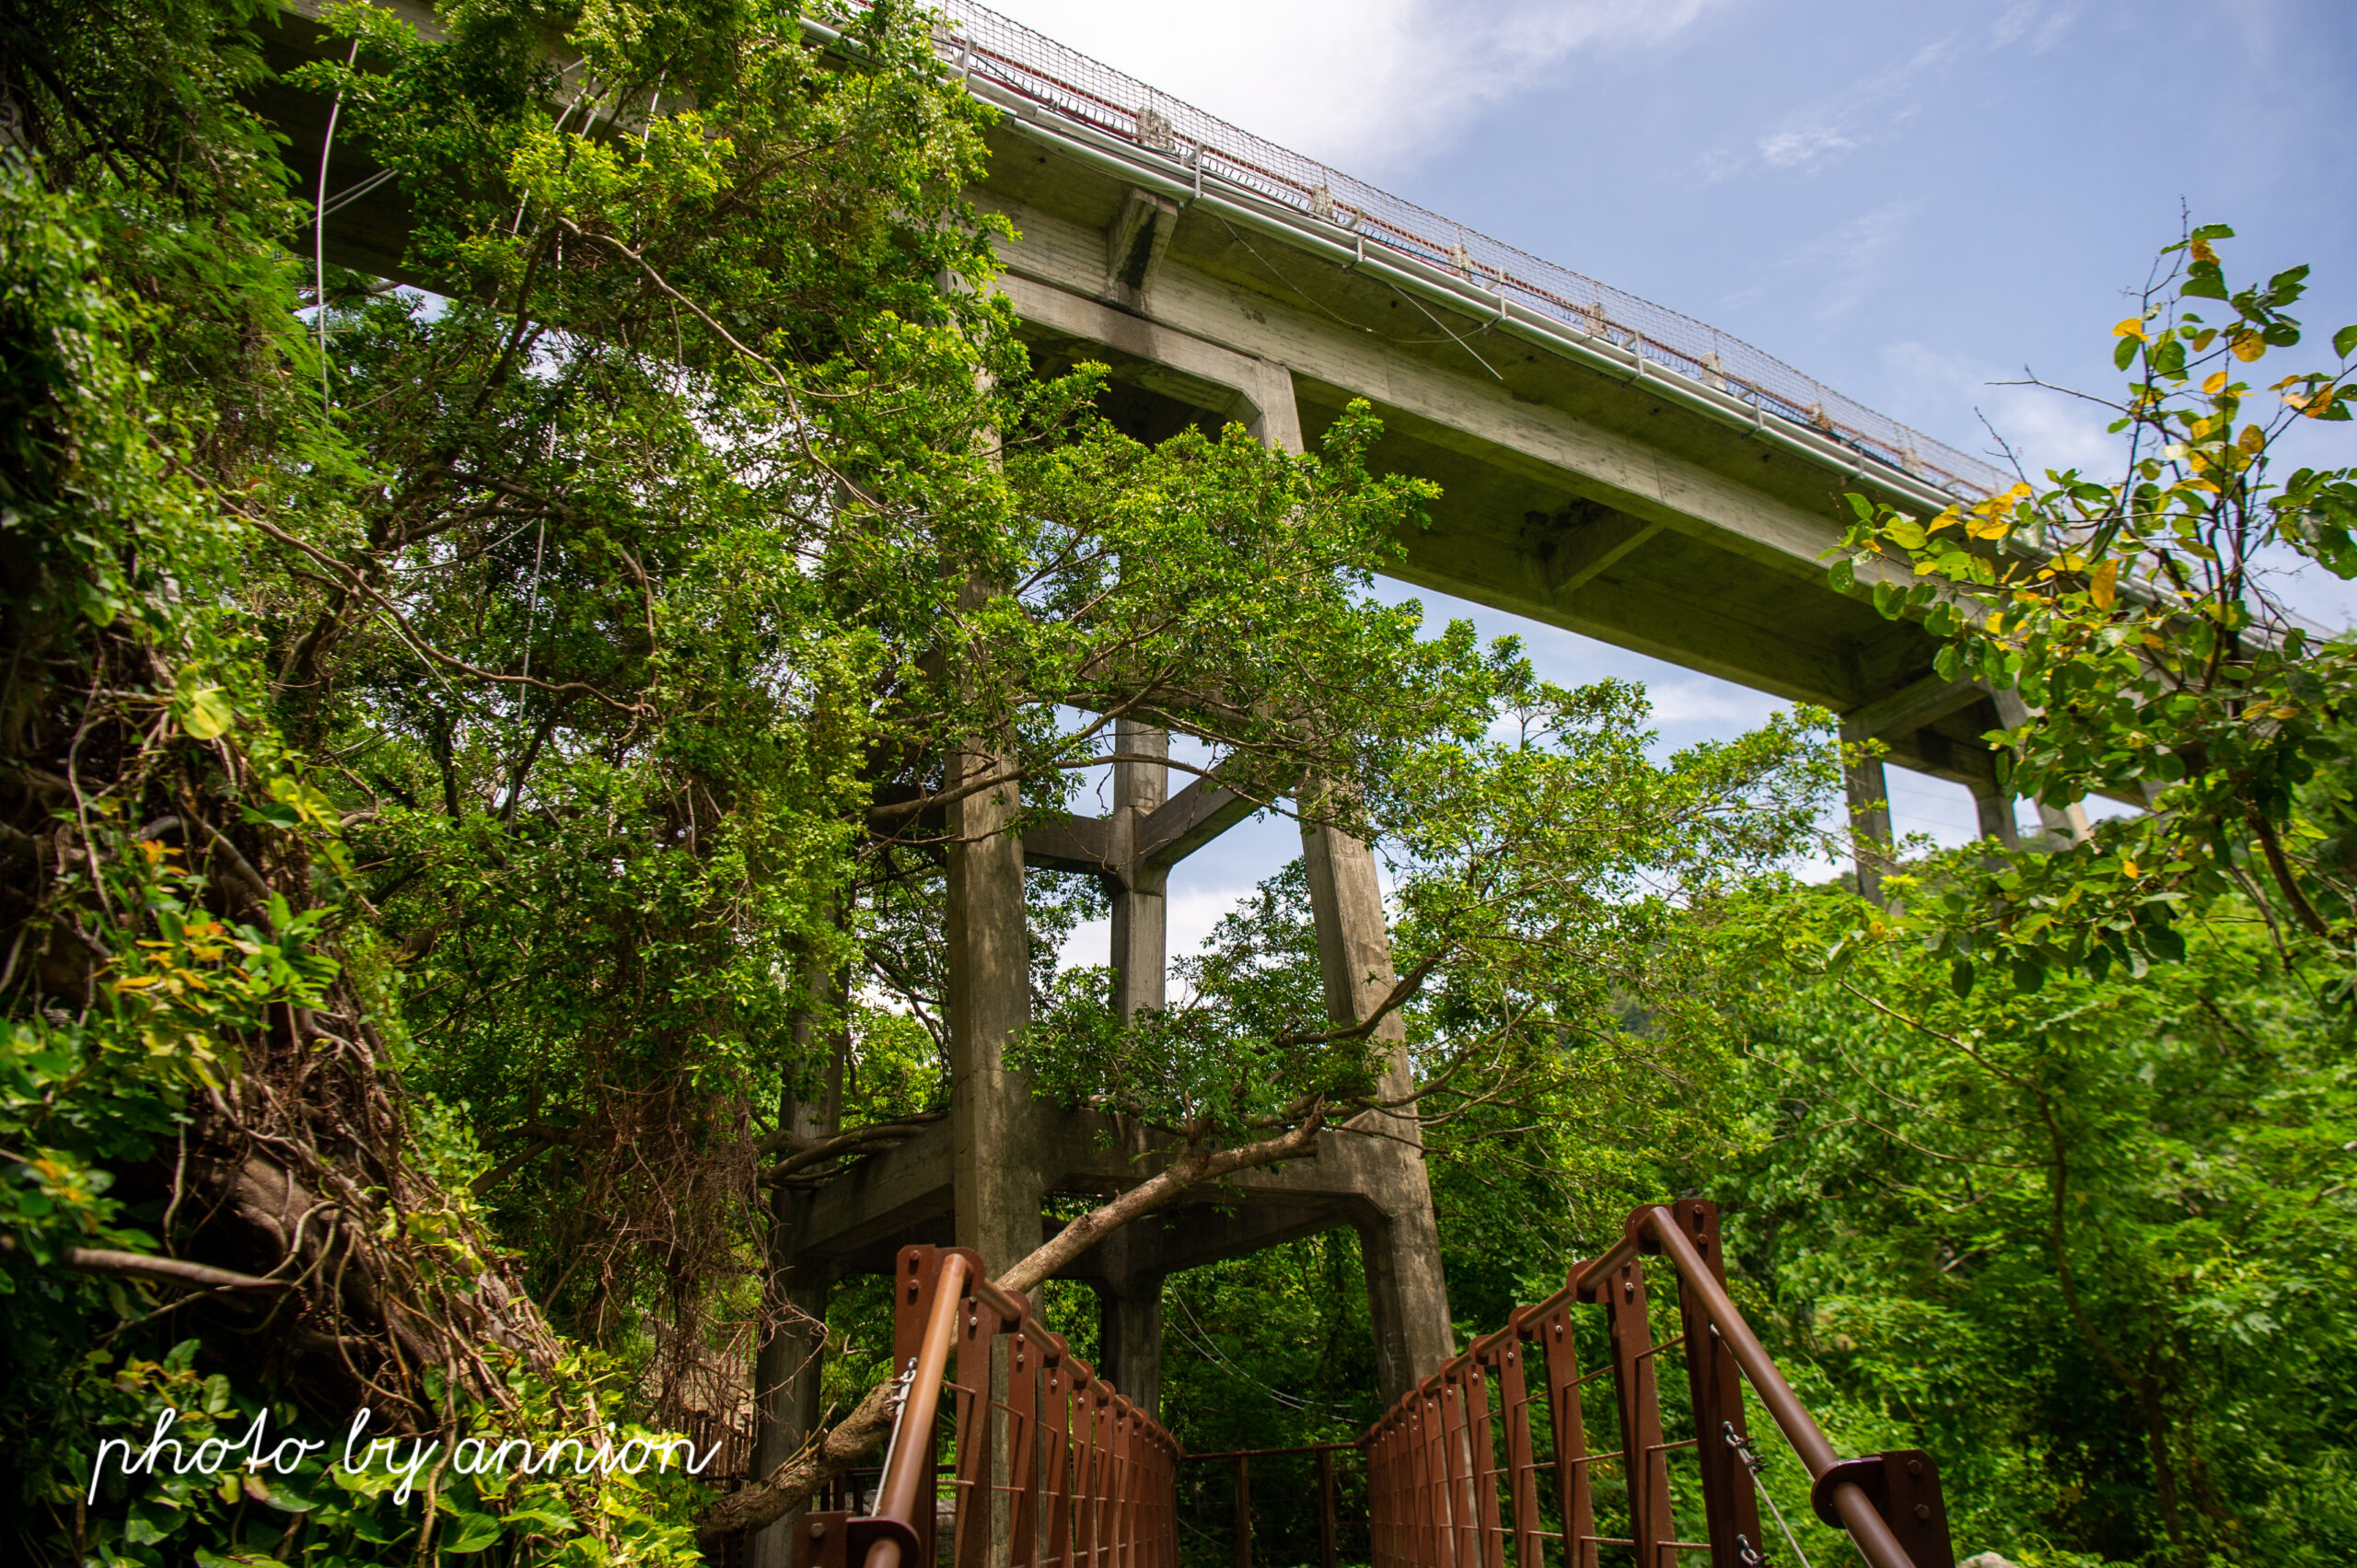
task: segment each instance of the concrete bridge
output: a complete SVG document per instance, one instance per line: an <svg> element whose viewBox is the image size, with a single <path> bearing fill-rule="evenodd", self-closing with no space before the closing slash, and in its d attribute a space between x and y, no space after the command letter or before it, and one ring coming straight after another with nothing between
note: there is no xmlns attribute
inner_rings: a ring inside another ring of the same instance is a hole
<svg viewBox="0 0 2357 1568"><path fill-rule="evenodd" d="M1970 789L1985 832L2011 842L2015 829L1980 734L2018 714L1979 686L1940 679L1931 636L1871 607L1872 567L1846 595L1825 578L1852 489L1922 514L2003 485L2006 476L1842 399L1771 357L1694 321L1523 254L1212 119L979 7L958 2L941 46L977 93L1004 110L977 201L1013 221L1002 283L1042 368L1094 359L1112 367L1107 412L1143 439L1235 419L1287 448L1315 441L1352 399L1366 399L1385 425L1374 466L1439 482L1433 528L1408 540L1403 579L1842 714L1847 738L1883 741L1893 761ZM1013 835L1009 809L979 796L963 803L949 866L953 1116L821 1191L779 1197L777 1268L786 1297L817 1306L841 1272L888 1270L900 1245L957 1241L1001 1268L1039 1241L1047 1195L1119 1188L1153 1166L1147 1133L1037 1103L999 1062L1028 1005L1023 908L1026 865L1103 876L1114 892L1117 985L1122 1012L1161 1005L1166 965L1162 887L1171 865L1251 809L1203 782L1167 797L1167 769L1121 763L1112 814ZM1159 1281L1165 1273L1343 1223L1361 1234L1387 1402L1454 1350L1421 1150L1411 1123L1329 1132L1315 1159L1236 1179L1210 1204L1117 1235L1071 1271L1104 1292L1107 1369L1150 1413L1159 1378ZM1330 1011L1353 1022L1390 982L1382 903L1367 848L1331 831L1306 837ZM408 215L355 150L329 174L328 257L399 278ZM784 1457L815 1414L816 1377L797 1340L764 1354L762 1463ZM282 90L263 106L294 138L294 166L316 170L325 106ZM1879 762L1849 777L1853 821L1869 842L1890 834ZM294 20L282 49L318 50L317 29ZM827 1106L787 1108L807 1131L830 1129ZM432 13L410 0L379 0L431 32ZM1150 753L1162 738L1125 728L1121 750ZM1395 1074L1409 1071L1394 1019Z"/></svg>

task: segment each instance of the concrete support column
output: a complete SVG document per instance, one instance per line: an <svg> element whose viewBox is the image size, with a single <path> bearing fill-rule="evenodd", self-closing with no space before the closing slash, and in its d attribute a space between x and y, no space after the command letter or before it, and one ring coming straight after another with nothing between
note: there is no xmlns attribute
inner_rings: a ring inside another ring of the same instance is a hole
<svg viewBox="0 0 2357 1568"><path fill-rule="evenodd" d="M1161 1377L1163 1318L1160 1275L1134 1276L1100 1289L1099 1368L1111 1378L1116 1388L1152 1419L1159 1420L1159 1388Z"/></svg>
<svg viewBox="0 0 2357 1568"><path fill-rule="evenodd" d="M1972 786L1980 835L1984 839L1996 839L2003 848L2011 849L2019 848L2020 837L2012 797L1991 782Z"/></svg>
<svg viewBox="0 0 2357 1568"><path fill-rule="evenodd" d="M757 1353L754 1380L755 1427L752 1461L755 1477L764 1476L795 1455L819 1431L826 1311L834 1272L827 1260L800 1255L815 1194L779 1187L770 1192L764 1297L764 1334ZM801 1138L821 1138L839 1131L846 1039L838 1035L827 1066L810 1084L790 1085L781 1093L779 1129ZM796 1509L747 1540L746 1568L792 1568L794 1533L805 1511ZM807 1019L796 1024L796 1044L807 1050Z"/></svg>
<svg viewBox="0 0 2357 1568"><path fill-rule="evenodd" d="M1164 761L1115 762L1113 772L1113 801L1109 821L1109 857L1117 868L1111 921L1116 1011L1125 1023L1142 1010L1159 1011L1167 1005L1167 867L1142 867L1136 858L1138 828L1167 800L1168 769ZM1122 718L1116 721L1116 750L1157 759L1167 757L1169 735L1161 729Z"/></svg>
<svg viewBox="0 0 2357 1568"><path fill-rule="evenodd" d="M1877 903L1883 900L1882 879L1888 864L1893 837L1884 763L1879 757L1861 754L1844 761L1843 771L1859 893ZM1840 738L1844 747L1862 746L1873 738L1845 722Z"/></svg>
<svg viewBox="0 0 2357 1568"><path fill-rule="evenodd" d="M1004 1065L1004 1048L1028 1022L1029 983L1024 863L1020 837L1012 829L1018 808L1018 785L1011 781L967 796L950 805L946 880L947 1016L951 1042L953 1167L956 1241L981 1253L993 1276L1005 1270L1041 1244L1042 1179L1030 1140L1029 1092L1024 1082ZM1004 760L991 750L974 747L952 760L951 786L1004 771Z"/></svg>
<svg viewBox="0 0 2357 1568"><path fill-rule="evenodd" d="M2091 826L2083 804L2075 801L2057 809L2040 801L2037 807L2046 842L2052 847L2065 847L2084 841L2091 834ZM2029 710L2017 691L2007 687L1991 692L2001 721L2008 729L2018 728L2030 720Z"/></svg>
<svg viewBox="0 0 2357 1568"><path fill-rule="evenodd" d="M1387 1407L1453 1354L1454 1340L1419 1123L1413 1116L1370 1111L1352 1125L1380 1139L1391 1159L1374 1163L1381 1174L1379 1190L1367 1193L1385 1217L1360 1227L1381 1399ZM1380 889L1369 846L1339 829L1304 823L1304 850L1329 1017L1347 1025L1369 1017L1395 983ZM1373 1038L1388 1057L1380 1089L1385 1099L1400 1099L1414 1090L1402 1019L1394 1012L1376 1026Z"/></svg>

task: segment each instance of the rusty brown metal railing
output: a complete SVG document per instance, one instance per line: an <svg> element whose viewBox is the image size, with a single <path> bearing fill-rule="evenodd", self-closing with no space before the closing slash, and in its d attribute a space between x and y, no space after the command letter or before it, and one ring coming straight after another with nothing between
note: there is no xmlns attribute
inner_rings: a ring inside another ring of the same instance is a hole
<svg viewBox="0 0 2357 1568"><path fill-rule="evenodd" d="M1255 1568L1254 1531L1250 1488L1251 1460L1313 1455L1318 1505L1318 1542L1317 1561L1320 1568L1339 1568L1339 1539L1335 1460L1342 1453L1360 1458L1361 1444L1354 1442L1182 1454L1182 1464L1225 1463L1231 1467L1234 1516L1232 1561L1235 1568Z"/></svg>
<svg viewBox="0 0 2357 1568"><path fill-rule="evenodd" d="M1713 1568L1759 1568L1767 1561L1742 1391L1746 1382L1812 1477L1811 1506L1827 1525L1844 1530L1870 1568L1951 1568L1954 1562L1934 1462L1919 1450L1840 1459L1726 1295L1716 1208L1700 1200L1638 1208L1612 1249L1571 1270L1562 1291L1512 1313L1507 1327L1478 1340L1401 1400L1365 1434L1375 1568L1504 1568L1509 1541L1517 1568L1600 1568L1604 1548L1627 1549L1639 1568L1674 1568L1685 1552L1707 1552ZM1676 1539L1669 1457L1690 1447L1698 1459L1707 1540ZM1655 1368L1662 1354L1683 1348L1695 1433L1665 1441ZM1675 1274L1680 1333L1654 1344L1642 1258L1659 1254ZM1586 1445L1582 1389L1608 1376L1620 1448L1592 1454ZM1596 1469L1619 1469L1631 1535L1606 1539L1596 1532ZM1578 1366L1575 1314L1580 1306L1602 1307L1610 1359L1589 1371ZM1538 1458L1530 1413L1537 1403L1554 1439L1552 1458ZM1550 1470L1557 1530L1545 1529L1539 1475Z"/></svg>
<svg viewBox="0 0 2357 1568"><path fill-rule="evenodd" d="M987 1280L978 1255L967 1249L913 1247L901 1249L896 1269L894 1365L900 1369L899 1408L872 1510L861 1517L841 1510L807 1515L794 1538L795 1568L923 1568L939 1562L935 1520L937 1455L946 1413L955 1457L949 1469L954 1518L951 1562L963 1568L1177 1568L1175 1489L1180 1446L1039 1321L1028 1300Z"/></svg>

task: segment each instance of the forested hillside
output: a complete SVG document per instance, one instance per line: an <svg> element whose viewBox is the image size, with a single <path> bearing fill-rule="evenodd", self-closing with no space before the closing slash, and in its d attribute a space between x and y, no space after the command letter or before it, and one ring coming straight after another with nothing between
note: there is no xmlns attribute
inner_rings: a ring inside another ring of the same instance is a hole
<svg viewBox="0 0 2357 1568"><path fill-rule="evenodd" d="M340 177L294 165L267 115L278 9L259 0L19 0L0 10L0 1479L9 1553L45 1562L695 1562L734 1526L793 1508L882 1436L890 1309L876 1282L845 1282L825 1304L830 1439L729 1499L673 1471L479 1479L450 1468L92 1478L103 1446L278 1432L341 1444L358 1407L401 1444L566 1434L592 1446L744 1423L761 1346L816 1335L772 1270L780 1204L946 1114L944 902L981 801L1012 822L1061 808L1132 719L1194 737L1248 799L1383 846L1414 1096L1387 1102L1371 1028L1331 1025L1299 864L1272 877L1175 976L1171 1007L1123 1023L1102 972L1053 960L1104 895L1082 877L1034 881L1032 1018L1014 1060L1040 1092L1162 1128L1178 1152L1165 1178L1091 1212L1008 1277L1047 1281L1097 1227L1236 1169L1283 1159L1371 1106L1422 1117L1458 1324L1486 1331L1609 1239L1633 1203L1696 1192L1725 1211L1737 1298L1848 1450L1918 1445L1941 1456L1959 1549L2039 1563L2340 1562L2357 1551L2357 1085L2350 1081L2357 900L2351 644L2285 614L2270 572L2357 574L2357 483L2277 449L2345 451L2351 328L2319 347L2293 317L2305 269L2245 285L2219 226L2184 235L2118 338L2119 471L2049 477L1936 519L1856 505L1848 551L1914 564L1918 587L1875 598L1947 640L1941 672L2019 694L2033 716L1991 742L2019 795L2142 803L2080 841L1927 855L1887 844L1883 903L1790 874L1823 845L1843 761L1823 713L1665 756L1635 687L1550 685L1521 654L1367 594L1434 493L1365 466L1376 421L1356 408L1305 457L1226 428L1137 442L1098 413L1099 375L1037 376L991 281L996 221L968 203L987 120L905 5L831 12L824 33L771 0L451 0L431 41L383 9L331 12L333 50L291 82L336 103L336 146L385 169L413 216L402 285L331 265L317 231ZM1167 1417L1200 1450L1353 1437L1376 1412L1357 1254L1346 1229L1169 1282ZM1051 1318L1088 1347L1087 1297L1049 1283Z"/></svg>

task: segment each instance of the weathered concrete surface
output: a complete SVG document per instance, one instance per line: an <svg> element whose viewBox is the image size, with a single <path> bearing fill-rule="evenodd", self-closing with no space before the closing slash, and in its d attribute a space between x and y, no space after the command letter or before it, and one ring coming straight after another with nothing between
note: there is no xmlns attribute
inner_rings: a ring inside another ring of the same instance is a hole
<svg viewBox="0 0 2357 1568"><path fill-rule="evenodd" d="M1142 830L1150 830L1155 816L1167 803L1168 736L1165 731L1128 720L1117 720L1115 752L1154 760L1116 762L1112 771L1113 807L1107 824L1108 859L1114 867L1111 920L1111 964L1115 977L1114 1005L1119 1017L1127 1022L1142 1011L1159 1011L1167 1005L1167 863L1146 858L1140 854Z"/></svg>

